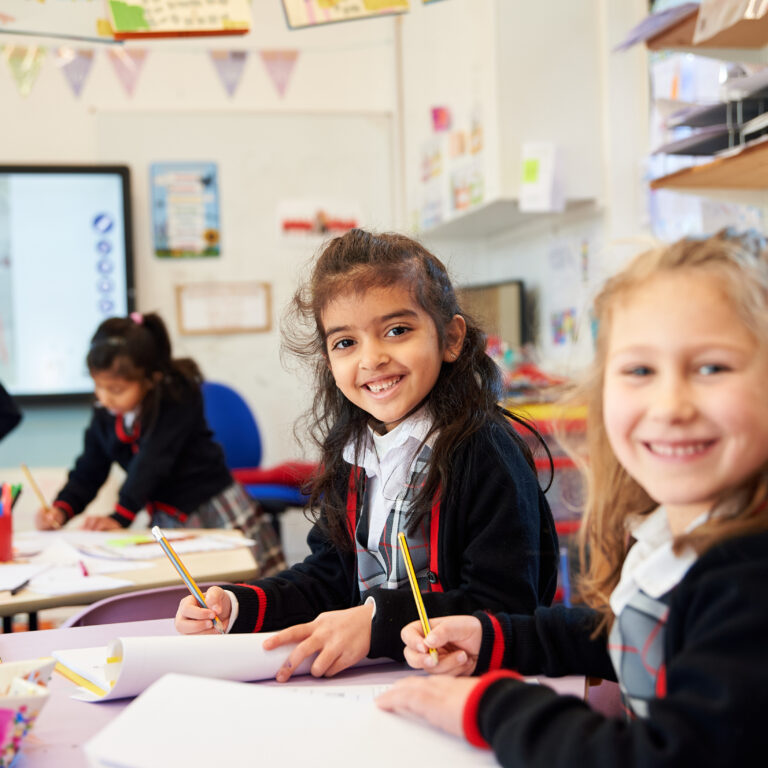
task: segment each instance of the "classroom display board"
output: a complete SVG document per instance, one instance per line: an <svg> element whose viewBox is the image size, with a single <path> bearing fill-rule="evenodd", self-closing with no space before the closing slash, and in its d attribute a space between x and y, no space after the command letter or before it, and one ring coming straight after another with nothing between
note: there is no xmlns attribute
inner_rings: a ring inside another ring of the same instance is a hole
<svg viewBox="0 0 768 768"><path fill-rule="evenodd" d="M126 314L132 309L133 295L128 168L121 166L0 166L0 380L13 396L85 395L94 388L85 364L88 342L99 323L107 317Z"/></svg>

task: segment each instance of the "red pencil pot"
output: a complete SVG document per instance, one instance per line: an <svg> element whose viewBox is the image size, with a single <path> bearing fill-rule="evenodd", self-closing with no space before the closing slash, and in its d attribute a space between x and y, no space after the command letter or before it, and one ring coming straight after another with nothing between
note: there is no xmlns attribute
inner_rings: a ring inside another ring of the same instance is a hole
<svg viewBox="0 0 768 768"><path fill-rule="evenodd" d="M13 557L12 544L12 519L11 514L7 513L0 516L0 561L6 562L11 561Z"/></svg>

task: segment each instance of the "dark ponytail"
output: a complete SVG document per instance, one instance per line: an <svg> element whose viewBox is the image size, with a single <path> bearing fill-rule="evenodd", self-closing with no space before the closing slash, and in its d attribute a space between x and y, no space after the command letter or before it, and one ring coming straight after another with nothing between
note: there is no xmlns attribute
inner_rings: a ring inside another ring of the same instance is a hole
<svg viewBox="0 0 768 768"><path fill-rule="evenodd" d="M149 430L157 418L160 402L165 396L177 401L184 400L200 387L202 376L198 365L190 358L173 359L170 339L165 323L157 313L133 313L129 316L109 318L100 324L92 339L86 362L91 373L106 371L132 381L150 380L153 384L141 404L141 417L144 431Z"/></svg>

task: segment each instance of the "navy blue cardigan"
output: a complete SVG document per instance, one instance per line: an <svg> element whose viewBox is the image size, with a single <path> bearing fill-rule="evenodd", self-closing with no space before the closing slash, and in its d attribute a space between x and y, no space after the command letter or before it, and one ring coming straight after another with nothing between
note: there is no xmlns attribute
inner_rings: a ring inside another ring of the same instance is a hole
<svg viewBox="0 0 768 768"><path fill-rule="evenodd" d="M225 461L222 449L214 440L204 416L202 396L199 391L180 403L166 398L161 401L156 421L147 432L143 432L141 423L136 423L130 434L125 431L121 417L117 418L102 407L94 407L91 421L85 433L83 450L69 474L67 483L57 496L54 505L64 510L68 518L80 513L90 503L106 480L113 462L117 462L128 474L119 492L118 503L112 517L124 526L128 526L138 512L148 503L184 521L189 513L222 491L233 482Z"/></svg>
<svg viewBox="0 0 768 768"><path fill-rule="evenodd" d="M422 596L428 616L468 613L478 609L505 610L531 614L537 606L550 604L555 592L558 544L550 509L534 475L512 437L499 425L488 423L456 450L454 478L442 496L436 532L437 554L431 558L438 566L431 579L433 591ZM307 539L312 552L304 561L275 576L234 588L240 608L233 632L270 631L313 620L321 612L352 607L360 603L354 551L339 551L324 534L322 525L314 525ZM418 618L410 589L389 590L378 588L370 591L376 602L370 657L403 658L400 630L407 623Z"/></svg>

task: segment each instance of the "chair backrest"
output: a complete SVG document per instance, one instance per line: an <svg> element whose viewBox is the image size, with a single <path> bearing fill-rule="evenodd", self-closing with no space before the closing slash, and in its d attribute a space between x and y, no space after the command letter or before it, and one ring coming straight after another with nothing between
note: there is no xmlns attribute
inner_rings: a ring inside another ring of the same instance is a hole
<svg viewBox="0 0 768 768"><path fill-rule="evenodd" d="M262 458L262 447L259 428L250 407L238 392L227 385L215 382L205 381L202 386L205 416L215 438L222 446L228 467L232 469L259 466Z"/></svg>
<svg viewBox="0 0 768 768"><path fill-rule="evenodd" d="M166 587L136 591L105 598L85 607L64 622L62 627L88 626L132 621L171 618L175 616L179 602L190 593L184 585L174 585ZM199 584L203 592L212 584Z"/></svg>

